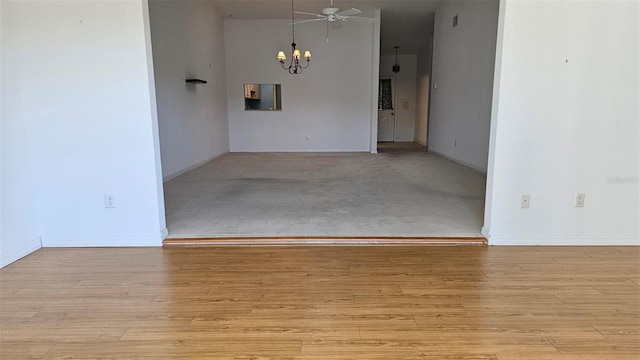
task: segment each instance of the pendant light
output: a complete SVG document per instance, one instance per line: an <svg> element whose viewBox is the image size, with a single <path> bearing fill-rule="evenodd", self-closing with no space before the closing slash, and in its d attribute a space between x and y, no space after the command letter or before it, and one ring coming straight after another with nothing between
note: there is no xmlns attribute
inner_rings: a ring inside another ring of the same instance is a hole
<svg viewBox="0 0 640 360"><path fill-rule="evenodd" d="M400 66L398 64L398 52L399 46L395 46L396 58L396 62L394 66L392 71L397 74L400 70Z"/></svg>

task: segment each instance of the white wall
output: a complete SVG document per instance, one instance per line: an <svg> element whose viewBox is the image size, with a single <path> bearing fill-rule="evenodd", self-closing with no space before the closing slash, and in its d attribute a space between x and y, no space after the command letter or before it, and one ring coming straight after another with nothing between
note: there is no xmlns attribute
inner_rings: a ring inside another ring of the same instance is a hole
<svg viewBox="0 0 640 360"><path fill-rule="evenodd" d="M579 245L596 244L607 245L640 243L639 162L640 117L639 104L639 2L528 2L508 1L501 4L501 26L496 65L496 91L494 95L490 160L484 233L492 244L564 244ZM574 208L576 193L586 193L585 208ZM531 194L530 209L520 209L521 194Z"/></svg>
<svg viewBox="0 0 640 360"><path fill-rule="evenodd" d="M427 133L429 110L431 75L432 51L432 38L430 38L428 42L420 51L417 56L417 68L416 91L416 119L414 133L414 141L423 145L427 145Z"/></svg>
<svg viewBox="0 0 640 360"><path fill-rule="evenodd" d="M229 151L226 86L225 55L223 29L223 19L212 1L178 1L152 0L149 4L158 111L163 177L167 180L206 162ZM201 78L209 83L201 85L190 85L185 83L185 78Z"/></svg>
<svg viewBox="0 0 640 360"><path fill-rule="evenodd" d="M146 5L143 0L123 1L60 2L56 1L2 1L2 58L2 75L2 140L2 229L3 265L8 261L4 257L5 251L30 244L39 236L44 246L160 245L165 230L160 169L157 161L159 150L154 120L155 112ZM105 209L104 193L115 195L116 209ZM15 228L24 223L24 230Z"/></svg>
<svg viewBox="0 0 640 360"><path fill-rule="evenodd" d="M23 121L15 121L21 118L24 111L20 102L22 94L19 78L14 70L18 65L19 58L15 51L18 44L15 43L14 30L17 24L14 15L13 3L1 0L0 5L0 153L0 268L32 252L40 247L40 243L35 202L33 194L33 176L31 170L31 158L27 124Z"/></svg>
<svg viewBox="0 0 640 360"><path fill-rule="evenodd" d="M396 81L396 92L394 101L396 105L396 109L395 113L396 119L396 141L413 141L416 121L416 85L417 55L398 55L398 62L401 71L396 74L392 73L392 68L396 61L395 55L382 55L380 58L380 77L391 76L395 75Z"/></svg>
<svg viewBox="0 0 640 360"><path fill-rule="evenodd" d="M498 14L498 0L491 1L445 1L440 4L435 14L432 82L438 86L432 90L430 122L429 127L429 149L453 160L486 173L489 140L493 75ZM452 18L458 14L458 27L452 28Z"/></svg>
<svg viewBox="0 0 640 360"><path fill-rule="evenodd" d="M227 90L231 151L370 151L372 104L372 65L373 42L376 28L373 23L354 21L346 22L342 29L331 32L330 43L326 42L325 25L319 22L296 26L296 40L299 49L312 51L312 65L300 75L291 75L281 69L276 57L278 49L290 53L291 33L290 20L225 20L225 39L227 66ZM282 84L282 111L244 111L243 83L273 83Z"/></svg>

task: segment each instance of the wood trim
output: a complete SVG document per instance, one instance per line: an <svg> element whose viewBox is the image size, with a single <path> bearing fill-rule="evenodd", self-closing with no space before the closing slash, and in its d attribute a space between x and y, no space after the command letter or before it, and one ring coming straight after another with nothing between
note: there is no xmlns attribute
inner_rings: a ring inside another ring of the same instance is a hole
<svg viewBox="0 0 640 360"><path fill-rule="evenodd" d="M163 246L186 245L487 245L487 239L480 237L369 237L322 237L305 236L301 237L221 237L199 238L168 238L163 241Z"/></svg>

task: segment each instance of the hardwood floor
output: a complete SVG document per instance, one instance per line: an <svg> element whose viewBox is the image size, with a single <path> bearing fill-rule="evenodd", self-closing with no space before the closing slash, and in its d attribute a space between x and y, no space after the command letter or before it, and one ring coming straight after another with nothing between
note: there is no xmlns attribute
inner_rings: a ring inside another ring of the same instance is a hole
<svg viewBox="0 0 640 360"><path fill-rule="evenodd" d="M637 359L640 354L640 247L497 247L475 246L318 246L296 247L260 246L203 247L44 249L0 270L0 359L40 358L130 358L321 359Z"/></svg>

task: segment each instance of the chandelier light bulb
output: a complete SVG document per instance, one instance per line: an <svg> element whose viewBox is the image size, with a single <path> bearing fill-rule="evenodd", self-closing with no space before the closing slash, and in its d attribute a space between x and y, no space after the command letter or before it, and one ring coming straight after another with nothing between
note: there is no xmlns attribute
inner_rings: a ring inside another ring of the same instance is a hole
<svg viewBox="0 0 640 360"><path fill-rule="evenodd" d="M291 74L301 74L304 69L308 68L310 63L311 53L309 50L304 51L304 57L307 62L301 62L302 55L300 50L296 49L295 36L295 21L294 0L291 0L291 28L292 32L291 55L292 55L287 66L287 57L283 51L278 51L277 58L280 63L282 68L287 71Z"/></svg>

